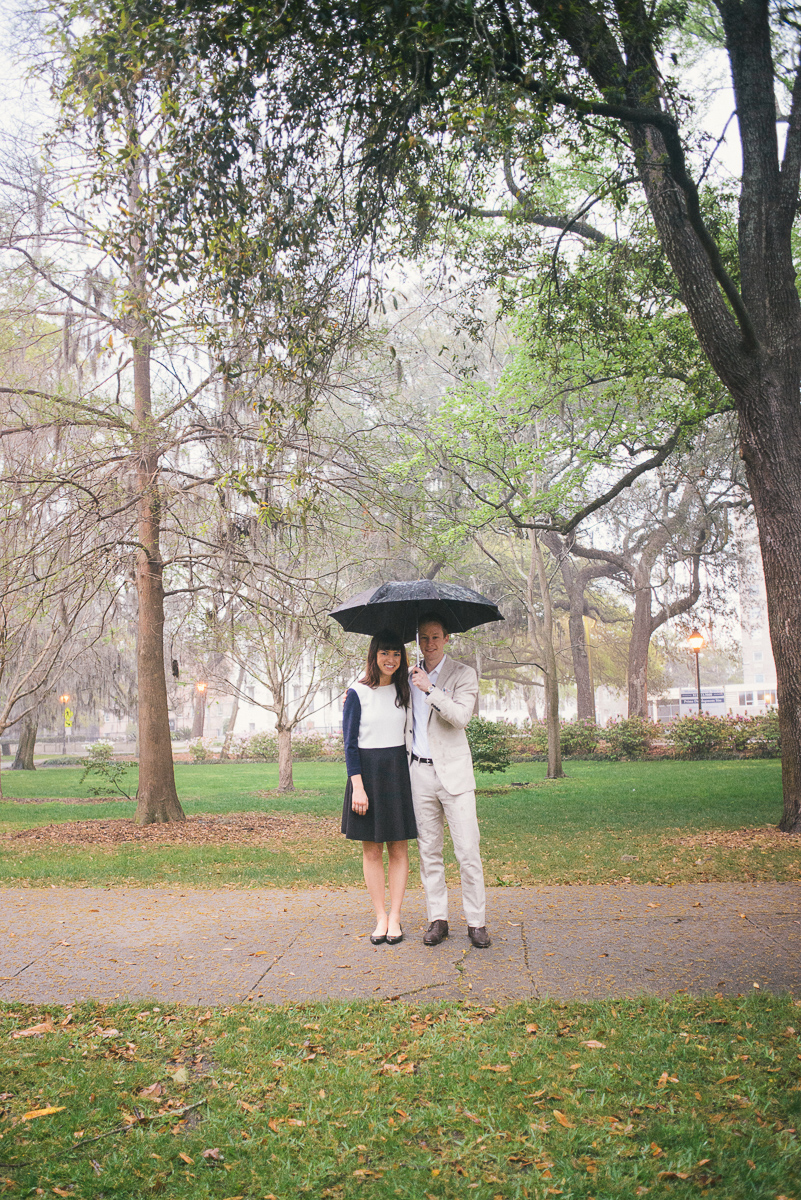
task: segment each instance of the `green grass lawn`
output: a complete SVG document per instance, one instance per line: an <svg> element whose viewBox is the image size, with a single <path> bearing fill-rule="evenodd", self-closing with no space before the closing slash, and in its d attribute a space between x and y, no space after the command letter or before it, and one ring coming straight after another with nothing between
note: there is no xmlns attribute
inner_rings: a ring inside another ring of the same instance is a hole
<svg viewBox="0 0 801 1200"><path fill-rule="evenodd" d="M740 879L793 880L801 877L798 839L737 837L731 832L776 825L781 811L780 764L776 761L655 762L569 763L564 781L545 781L543 764L516 764L504 774L479 778L479 812L486 875L489 884L602 883L627 877L634 883ZM277 767L271 764L175 765L178 790L187 815L247 811L304 813L331 819L331 836L313 841L276 844L277 853L242 843L204 846L167 846L154 843L48 848L6 839L0 841L0 883L179 884L261 886L360 884L360 852L337 834L336 819L341 807L345 775L342 764L302 763L295 766L296 794L277 795ZM73 804L50 803L18 804L17 799L90 796L78 768L54 768L35 772L3 772L4 801L0 802L0 835L52 823L131 817L135 806L129 802ZM456 879L454 862L449 858L449 874ZM418 883L413 849L413 885Z"/></svg>
<svg viewBox="0 0 801 1200"><path fill-rule="evenodd" d="M560 1196L565 1200L652 1197L798 1197L801 1105L800 1001L762 995L735 999L678 997L589 1003L532 1002L498 1009L476 1005L311 1004L275 1009L241 1006L216 1012L167 1006L0 1007L0 1190L9 1196L55 1195L83 1200L153 1196L207 1200L290 1200L298 1195L345 1200L352 1197L503 1200ZM39 1023L52 1027L37 1037L12 1040L11 1033Z"/></svg>

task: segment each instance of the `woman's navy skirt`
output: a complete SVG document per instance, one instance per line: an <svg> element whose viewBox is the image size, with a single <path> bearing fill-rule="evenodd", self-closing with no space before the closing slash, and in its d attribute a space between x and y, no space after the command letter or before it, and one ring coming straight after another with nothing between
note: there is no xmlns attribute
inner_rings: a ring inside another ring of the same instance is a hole
<svg viewBox="0 0 801 1200"><path fill-rule="evenodd" d="M407 754L404 746L382 748L360 749L363 782L368 798L368 811L363 815L356 814L351 808L352 786L348 778L344 799L341 832L350 840L380 842L409 840L417 838Z"/></svg>

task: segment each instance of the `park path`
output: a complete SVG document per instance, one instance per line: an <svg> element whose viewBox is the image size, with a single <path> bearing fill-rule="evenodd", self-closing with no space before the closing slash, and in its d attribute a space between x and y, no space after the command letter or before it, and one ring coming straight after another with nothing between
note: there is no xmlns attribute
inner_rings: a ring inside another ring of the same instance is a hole
<svg viewBox="0 0 801 1200"><path fill-rule="evenodd" d="M405 941L396 947L370 945L371 911L363 889L222 890L137 888L0 888L0 1000L63 1003L86 998L219 1005L247 1000L266 1003L332 999L402 998L411 1000L464 999L505 1002L536 996L584 998L708 991L735 994L760 989L801 994L801 884L712 883L671 886L559 886L491 888L488 894L488 923L494 944L481 952L469 945L457 888L452 890L451 937L435 949L425 948L420 940L426 924L422 892L410 892L404 908Z"/></svg>

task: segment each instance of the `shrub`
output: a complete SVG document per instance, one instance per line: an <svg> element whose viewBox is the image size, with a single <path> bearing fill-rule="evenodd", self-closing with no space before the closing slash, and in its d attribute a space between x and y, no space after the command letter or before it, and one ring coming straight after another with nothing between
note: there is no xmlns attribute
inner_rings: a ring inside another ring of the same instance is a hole
<svg viewBox="0 0 801 1200"><path fill-rule="evenodd" d="M80 760L85 769L80 782L82 783L89 777L98 780L89 787L90 794L97 796L106 795L111 787L129 800L134 798L122 787L121 781L130 764L115 761L113 757L114 748L111 742L99 741L86 747L88 756Z"/></svg>
<svg viewBox="0 0 801 1200"><path fill-rule="evenodd" d="M292 760L298 762L307 761L320 761L324 756L324 739L322 734L315 731L295 735L292 739Z"/></svg>
<svg viewBox="0 0 801 1200"><path fill-rule="evenodd" d="M547 727L545 722L535 721L529 721L523 727L522 732L509 734L512 739L511 748L514 755L526 758L532 756L538 758L547 755Z"/></svg>
<svg viewBox="0 0 801 1200"><path fill-rule="evenodd" d="M777 709L771 709L763 715L755 719L759 726L757 734L757 745L760 751L759 756L764 757L780 757L782 752L781 737L779 722L779 715Z"/></svg>
<svg viewBox="0 0 801 1200"><path fill-rule="evenodd" d="M665 734L665 740L672 746L676 757L695 759L708 757L713 752L723 750L731 746L736 738L741 736L740 731L726 718L722 718L704 713L687 715L672 722Z"/></svg>
<svg viewBox="0 0 801 1200"><path fill-rule="evenodd" d="M616 720L610 720L603 732L603 740L607 746L607 757L641 759L650 749L653 741L662 734L661 726L645 718L634 716Z"/></svg>
<svg viewBox="0 0 801 1200"><path fill-rule="evenodd" d="M209 757L209 750L199 738L196 742L190 744L188 748L193 762L200 763L208 761Z"/></svg>
<svg viewBox="0 0 801 1200"><path fill-rule="evenodd" d="M253 734L243 744L243 757L268 762L277 762L278 756L278 748L277 735L273 732Z"/></svg>
<svg viewBox="0 0 801 1200"><path fill-rule="evenodd" d="M339 732L327 735L323 742L323 757L335 760L344 760L344 740L342 732Z"/></svg>
<svg viewBox="0 0 801 1200"><path fill-rule="evenodd" d="M473 716L466 726L466 733L472 756L475 769L487 773L491 773L506 770L510 764L509 727L501 722L494 722Z"/></svg>
<svg viewBox="0 0 801 1200"><path fill-rule="evenodd" d="M591 757L603 735L603 731L592 719L584 719L561 723L560 740L561 751L564 756L585 757ZM547 753L547 728L545 734L545 749Z"/></svg>
<svg viewBox="0 0 801 1200"><path fill-rule="evenodd" d="M782 753L782 737L778 727L778 714L775 708L771 708L765 713L758 716L727 716L729 744L747 758L778 758Z"/></svg>

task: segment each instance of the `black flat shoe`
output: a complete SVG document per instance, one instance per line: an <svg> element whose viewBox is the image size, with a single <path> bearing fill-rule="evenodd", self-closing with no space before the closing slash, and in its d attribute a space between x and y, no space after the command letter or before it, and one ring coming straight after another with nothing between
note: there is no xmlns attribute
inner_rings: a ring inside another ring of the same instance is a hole
<svg viewBox="0 0 801 1200"><path fill-rule="evenodd" d="M370 940L371 944L375 945L379 945L383 943L388 940L387 935L380 935L370 934Z"/></svg>
<svg viewBox="0 0 801 1200"><path fill-rule="evenodd" d="M400 934L397 936L386 935L385 940L388 945L396 945L402 942L404 937L402 928Z"/></svg>

